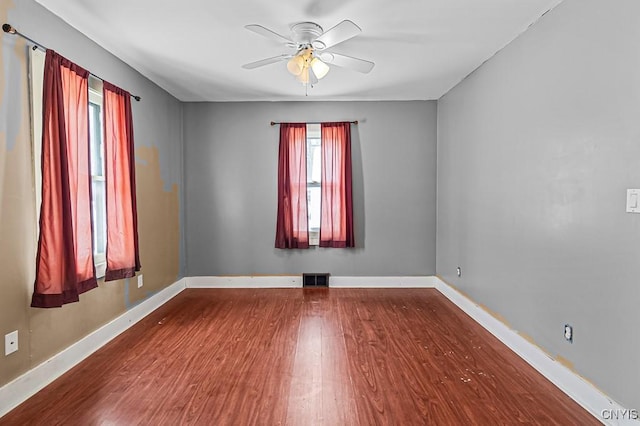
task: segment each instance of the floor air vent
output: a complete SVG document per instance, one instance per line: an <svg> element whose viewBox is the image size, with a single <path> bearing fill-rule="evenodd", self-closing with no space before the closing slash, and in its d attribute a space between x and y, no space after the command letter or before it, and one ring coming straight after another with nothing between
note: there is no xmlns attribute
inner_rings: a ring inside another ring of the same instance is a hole
<svg viewBox="0 0 640 426"><path fill-rule="evenodd" d="M316 287L320 286L327 287L329 286L329 273L303 273L303 287Z"/></svg>

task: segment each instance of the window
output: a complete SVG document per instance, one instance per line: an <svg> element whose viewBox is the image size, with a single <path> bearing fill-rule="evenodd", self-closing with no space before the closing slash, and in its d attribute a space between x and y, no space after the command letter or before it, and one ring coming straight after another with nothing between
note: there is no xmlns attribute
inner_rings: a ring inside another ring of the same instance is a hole
<svg viewBox="0 0 640 426"><path fill-rule="evenodd" d="M355 247L355 240L353 230L353 219L350 122L333 122L319 124L305 123L280 123L280 137L278 163L278 207L277 211L275 247L282 249L306 249L311 245L322 247L347 248Z"/></svg>
<svg viewBox="0 0 640 426"><path fill-rule="evenodd" d="M92 193L93 252L97 278L105 276L106 264L106 247L107 233L106 210L106 196L104 166L104 154L102 112L103 101L102 96L102 82L96 78L90 77L89 82L89 125Z"/></svg>
<svg viewBox="0 0 640 426"><path fill-rule="evenodd" d="M140 268L137 222L133 122L130 93L108 82L93 78L89 71L51 50L47 50L43 61L36 59L40 54L34 51L31 57L32 105L35 112L32 117L34 128L34 159L42 157L42 164L34 166L35 181L40 184L38 249L36 259L36 276L31 306L44 308L59 307L65 304L79 301L79 295L98 286L97 277L104 276L105 282L133 277ZM36 126L42 116L40 130Z"/></svg>
<svg viewBox="0 0 640 426"><path fill-rule="evenodd" d="M321 135L320 124L307 124L306 156L307 164L307 205L309 237L309 245L319 246L319 240L321 216Z"/></svg>
<svg viewBox="0 0 640 426"><path fill-rule="evenodd" d="M104 277L106 268L106 242L107 238L106 219L106 198L104 172L103 116L102 81L90 76L89 83L89 121L92 188L92 223L94 228L93 237L94 260L97 278ZM42 202L41 198L42 194L41 159L40 153L42 149L42 97L45 55L42 50L30 50L31 103L33 134L33 155L36 209L35 219L38 226L39 210Z"/></svg>

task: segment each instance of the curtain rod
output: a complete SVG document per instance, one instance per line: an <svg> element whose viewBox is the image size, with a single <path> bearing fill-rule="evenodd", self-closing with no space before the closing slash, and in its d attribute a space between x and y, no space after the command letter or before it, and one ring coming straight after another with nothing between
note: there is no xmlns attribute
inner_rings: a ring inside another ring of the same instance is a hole
<svg viewBox="0 0 640 426"><path fill-rule="evenodd" d="M304 122L302 123L285 123L288 124L322 124L325 122ZM277 122L271 121L270 124L272 126L276 125L283 124L283 122ZM346 121L349 123L357 125L358 124L358 120L354 120L356 121Z"/></svg>
<svg viewBox="0 0 640 426"><path fill-rule="evenodd" d="M48 49L43 45L35 41L27 36L21 33L9 24L5 23L2 28L5 33L17 35L25 39L34 45L32 48L34 50L38 49L42 51L46 51ZM141 97L136 95L131 94L129 95L137 101L141 101ZM91 72L90 73L92 76L103 81L105 80Z"/></svg>

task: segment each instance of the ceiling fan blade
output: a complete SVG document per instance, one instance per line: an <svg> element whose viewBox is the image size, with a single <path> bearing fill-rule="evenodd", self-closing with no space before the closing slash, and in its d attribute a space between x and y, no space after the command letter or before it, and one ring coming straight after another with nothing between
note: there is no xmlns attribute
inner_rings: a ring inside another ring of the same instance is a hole
<svg viewBox="0 0 640 426"><path fill-rule="evenodd" d="M242 68L247 69L253 69L289 59L293 56L284 54L274 57L268 58L261 60L242 65Z"/></svg>
<svg viewBox="0 0 640 426"><path fill-rule="evenodd" d="M323 33L323 34L314 40L314 46L318 42L324 43L324 47L317 46L320 48L327 49L354 37L363 31L356 24L349 20L344 20L332 28Z"/></svg>
<svg viewBox="0 0 640 426"><path fill-rule="evenodd" d="M346 68L360 72L365 74L370 72L374 67L376 63L369 61L349 56L331 52L327 52L320 55L321 60L327 63L341 67Z"/></svg>
<svg viewBox="0 0 640 426"><path fill-rule="evenodd" d="M261 35L265 37L276 41L280 43L291 43L295 44L292 40L267 28L257 24L245 25L246 29Z"/></svg>

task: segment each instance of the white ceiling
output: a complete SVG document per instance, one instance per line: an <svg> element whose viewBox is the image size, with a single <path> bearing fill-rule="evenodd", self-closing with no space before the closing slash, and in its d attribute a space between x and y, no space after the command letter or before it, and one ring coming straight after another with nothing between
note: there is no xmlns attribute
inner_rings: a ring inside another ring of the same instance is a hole
<svg viewBox="0 0 640 426"><path fill-rule="evenodd" d="M439 98L485 61L516 37L561 0L284 0L277 1L253 0L216 1L212 0L35 0L182 101L335 100L430 100ZM363 29L360 35L335 47L332 51L373 61L377 64L371 73L363 74L333 66L327 76L305 94L304 87L286 71L286 61L251 70L241 68L242 64L292 51L282 45L244 29L246 24L260 24L288 37L290 25L302 21L314 21L327 30L345 19L350 19Z"/></svg>

